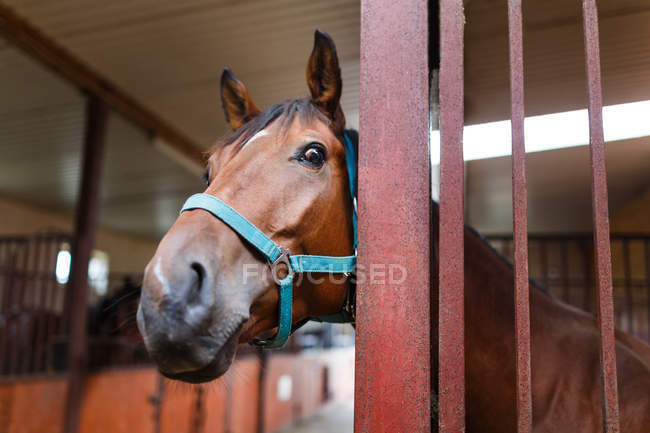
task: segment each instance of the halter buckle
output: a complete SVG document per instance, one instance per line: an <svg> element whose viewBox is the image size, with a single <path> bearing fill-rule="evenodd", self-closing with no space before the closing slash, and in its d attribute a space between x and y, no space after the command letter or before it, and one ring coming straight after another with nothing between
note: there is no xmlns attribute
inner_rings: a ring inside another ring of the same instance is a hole
<svg viewBox="0 0 650 433"><path fill-rule="evenodd" d="M278 284L285 278L290 275L294 274L291 264L290 259L291 251L287 248L280 247L281 254L271 263L271 271L274 281ZM278 274L278 265L283 264L286 266L287 273L282 279Z"/></svg>

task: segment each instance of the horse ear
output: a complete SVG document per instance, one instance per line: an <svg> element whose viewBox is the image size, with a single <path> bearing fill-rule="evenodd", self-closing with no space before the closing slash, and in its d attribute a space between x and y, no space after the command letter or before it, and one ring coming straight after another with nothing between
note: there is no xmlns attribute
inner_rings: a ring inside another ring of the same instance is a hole
<svg viewBox="0 0 650 433"><path fill-rule="evenodd" d="M316 30L314 37L314 47L308 62L306 73L307 83L311 93L312 101L329 117L335 121L343 115L339 102L342 90L342 81L338 58L334 42L328 34L320 30Z"/></svg>
<svg viewBox="0 0 650 433"><path fill-rule="evenodd" d="M261 112L261 111L251 98L244 84L239 80L235 76L230 69L226 67L223 72L221 78L221 99L226 119L232 130L237 130Z"/></svg>

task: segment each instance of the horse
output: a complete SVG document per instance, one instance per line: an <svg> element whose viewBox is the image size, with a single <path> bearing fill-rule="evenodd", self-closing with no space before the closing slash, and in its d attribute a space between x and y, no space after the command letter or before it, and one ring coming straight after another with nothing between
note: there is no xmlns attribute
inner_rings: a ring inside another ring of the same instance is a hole
<svg viewBox="0 0 650 433"><path fill-rule="evenodd" d="M165 377L193 383L206 382L222 376L231 364L238 344L256 342L258 338L280 333L286 315L282 294L292 261L287 260L279 282L272 272L250 271L276 265L261 245L281 246L292 255L342 257L354 255L355 235L354 190L346 143L357 134L347 129L339 101L343 86L334 41L324 32L316 31L313 49L308 61L306 75L310 97L282 102L262 111L253 101L245 85L226 68L221 78L221 97L227 123L234 132L215 145L207 162L207 187L203 195L215 198L222 210L187 205L161 241L145 272L137 320L148 351ZM469 226L465 230L467 432L516 432L514 296L512 266ZM532 388L534 432L594 432L602 428L598 333L596 319L559 301L531 281ZM621 426L624 433L645 433L650 429L650 346L617 330L616 339ZM290 304L290 324L296 327L309 318L327 316L344 311L353 313L354 279L346 273L336 278L303 278L293 282L293 300ZM438 207L432 205L432 234L433 252L438 242ZM432 258L432 299L437 300L437 256ZM432 308L432 352L437 348L437 310ZM432 356L432 370L437 372L437 358ZM435 374L431 390L435 401ZM223 213L236 217L235 223ZM260 244L258 236L268 239Z"/></svg>
<svg viewBox="0 0 650 433"><path fill-rule="evenodd" d="M130 364L141 364L149 361L146 351L136 325L135 317L139 302L141 288L130 276L126 276L121 283L111 295L103 298L93 305L89 306L87 312L88 360L88 368L93 371L110 366Z"/></svg>

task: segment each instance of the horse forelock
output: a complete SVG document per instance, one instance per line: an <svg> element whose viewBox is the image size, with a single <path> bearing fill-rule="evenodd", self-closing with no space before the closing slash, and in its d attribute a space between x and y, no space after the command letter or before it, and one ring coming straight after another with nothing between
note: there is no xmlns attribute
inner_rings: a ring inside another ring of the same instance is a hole
<svg viewBox="0 0 650 433"><path fill-rule="evenodd" d="M289 99L279 103L272 105L249 121L236 131L226 136L221 140L210 150L210 154L220 147L236 144L240 149L254 137L269 126L273 122L278 121L279 125L278 132L281 134L286 134L296 118L303 124L313 122L319 120L325 123L331 128L335 126L327 116L308 98L300 98L296 99ZM340 135L340 131L333 131L336 135Z"/></svg>

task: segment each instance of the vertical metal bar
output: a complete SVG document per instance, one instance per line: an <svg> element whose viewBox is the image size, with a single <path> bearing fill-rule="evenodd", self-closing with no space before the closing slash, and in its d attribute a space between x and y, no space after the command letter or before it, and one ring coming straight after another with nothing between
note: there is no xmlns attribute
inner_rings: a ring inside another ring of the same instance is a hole
<svg viewBox="0 0 650 433"><path fill-rule="evenodd" d="M609 231L608 201L602 116L602 94L600 66L598 19L595 0L583 0L584 37L585 47L590 138L590 151L592 171L592 197L595 255L598 290L598 315L600 330L600 356L602 371L603 397L603 423L605 432L610 433L620 432L616 368L614 310L611 268L611 257Z"/></svg>
<svg viewBox="0 0 650 433"><path fill-rule="evenodd" d="M71 249L72 257L69 286L71 295L69 341L69 369L68 388L63 433L77 433L83 392L83 382L85 377L87 356L86 351L86 328L88 264L95 236L99 210L99 189L102 159L108 111L104 103L93 97L89 97L87 107L87 121L85 134L83 168L75 225L75 233Z"/></svg>
<svg viewBox="0 0 650 433"><path fill-rule="evenodd" d="M193 420L191 428L191 433L201 433L204 431L205 423L205 412L204 391L204 387L200 385L194 386L195 396L194 413Z"/></svg>
<svg viewBox="0 0 650 433"><path fill-rule="evenodd" d="M264 420L266 402L265 393L266 371L268 363L268 351L261 348L257 348L257 353L260 364L260 369L258 375L258 399L257 414L256 433L265 433L265 418ZM230 423L228 423L223 433L230 433ZM224 397L228 400L230 392L227 389Z"/></svg>
<svg viewBox="0 0 650 433"><path fill-rule="evenodd" d="M530 335L530 318L528 254L527 201L526 173L525 168L524 117L524 87L522 23L521 0L508 0L509 29L510 79L512 138L513 230L514 255L515 313L517 408L517 424L519 433L530 433L532 429L532 413Z"/></svg>
<svg viewBox="0 0 650 433"><path fill-rule="evenodd" d="M430 163L428 147L428 121L427 0L363 0L361 6L361 60L359 186L359 269L368 278L357 287L357 308L355 390L355 429L356 433L391 431L430 433L430 276L428 271L430 264Z"/></svg>
<svg viewBox="0 0 650 433"><path fill-rule="evenodd" d="M234 395L235 391L234 386L234 372L230 371L225 375L224 380L225 384L224 389L225 389L224 396L224 406L223 429L223 433L233 433L232 425L233 425L232 421L233 405ZM263 388L262 386L259 391L262 392ZM264 432L262 429L262 433Z"/></svg>
<svg viewBox="0 0 650 433"><path fill-rule="evenodd" d="M55 264L50 267L52 260L56 261L57 250L53 248L54 242L49 236L44 236L43 239L42 255L43 253L42 261L37 268L38 276L40 298L38 304L37 329L34 362L34 371L38 371L45 368L41 361L44 357L47 342L45 336L45 330L46 328L48 307L47 300L47 292L49 285L49 279L55 278L55 273L50 271L55 268Z"/></svg>
<svg viewBox="0 0 650 433"><path fill-rule="evenodd" d="M540 253L541 267L542 279L546 288L550 291L550 283L548 275L548 240L543 238L539 238L540 246Z"/></svg>
<svg viewBox="0 0 650 433"><path fill-rule="evenodd" d="M22 326L23 316L23 309L27 284L29 256L30 249L28 240L23 238L17 242L17 258L22 253L22 259L17 266L15 273L17 280L12 288L14 292L14 299L12 307L12 314L14 314L15 332L11 341L12 343L9 349L9 368L10 374L18 374L18 368L19 356L24 353L23 347L24 340L21 334L26 327Z"/></svg>
<svg viewBox="0 0 650 433"><path fill-rule="evenodd" d="M647 312L647 341L650 342L650 240L646 239L644 243L645 268L646 284L646 290Z"/></svg>
<svg viewBox="0 0 650 433"><path fill-rule="evenodd" d="M562 297L565 302L570 303L570 293L569 270L569 264L568 247L570 240L568 239L562 239L560 242L561 253L560 251L561 259L562 285Z"/></svg>
<svg viewBox="0 0 650 433"><path fill-rule="evenodd" d="M441 39L440 101L441 105L440 223L439 282L439 421L441 433L465 432L465 365L464 332L464 174L463 147L464 100L463 75L463 49L464 17L463 2L459 0L440 0Z"/></svg>
<svg viewBox="0 0 650 433"><path fill-rule="evenodd" d="M156 393L149 396L149 401L153 407L153 411L152 415L153 421L153 433L162 433L162 404L164 399L165 389L165 380L161 373L157 373L157 378Z"/></svg>
<svg viewBox="0 0 650 433"><path fill-rule="evenodd" d="M35 236L28 239L28 245L32 245L31 250L31 260L28 260L28 265L25 270L26 274L25 279L23 299L23 303L27 308L28 313L27 318L28 322L25 330L28 343L24 347L21 362L19 366L20 375L29 372L32 362L34 340L36 328L35 328L38 312L36 301L37 271L37 266L39 259L41 241L39 236Z"/></svg>
<svg viewBox="0 0 650 433"><path fill-rule="evenodd" d="M53 277L47 281L47 285L46 287L48 299L47 303L49 313L46 319L46 347L45 368L51 372L54 368L54 348L56 332L57 322L55 318L58 313L56 306L56 294L59 289L59 285L55 276L57 256L59 249L61 246L61 241L59 237L53 238L54 254L51 271Z"/></svg>
<svg viewBox="0 0 650 433"><path fill-rule="evenodd" d="M6 324L0 328L0 375L6 372L10 374L10 368L8 370L7 355L11 337L9 330L12 324L12 303L14 296L14 277L17 259L11 248L11 242L8 242L6 246L7 253L5 263L6 263L5 286L5 292L3 295L3 314L6 318Z"/></svg>
<svg viewBox="0 0 650 433"><path fill-rule="evenodd" d="M624 282L624 287L626 310L626 318L627 331L633 334L635 333L634 310L635 306L633 290L631 279L630 246L629 238L622 238L623 254Z"/></svg>
<svg viewBox="0 0 650 433"><path fill-rule="evenodd" d="M590 247L589 242L580 240L584 254L583 255L583 265L584 275L583 279L584 283L583 300L583 309L588 312L592 312L592 299L591 295L593 290L593 282L591 264L593 259L590 253Z"/></svg>

